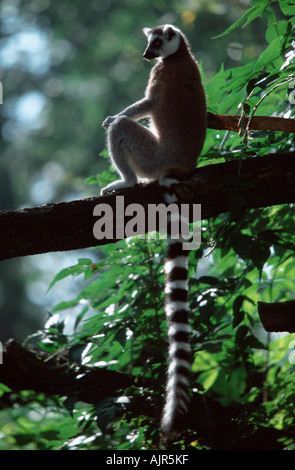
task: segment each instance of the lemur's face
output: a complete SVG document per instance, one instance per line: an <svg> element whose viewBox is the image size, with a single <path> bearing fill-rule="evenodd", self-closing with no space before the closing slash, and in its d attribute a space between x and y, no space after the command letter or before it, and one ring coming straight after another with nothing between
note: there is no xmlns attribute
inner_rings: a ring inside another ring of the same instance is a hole
<svg viewBox="0 0 295 470"><path fill-rule="evenodd" d="M174 53L178 50L180 41L180 33L174 26L170 25L163 25L165 26L160 26L153 29L148 28L144 28L143 32L147 36L148 40L148 44L143 56L145 59L150 60L154 58L164 58Z"/></svg>

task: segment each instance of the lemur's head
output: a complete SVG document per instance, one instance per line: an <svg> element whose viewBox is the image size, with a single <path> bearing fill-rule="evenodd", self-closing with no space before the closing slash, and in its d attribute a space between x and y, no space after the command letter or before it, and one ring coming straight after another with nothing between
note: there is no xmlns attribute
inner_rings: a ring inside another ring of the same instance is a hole
<svg viewBox="0 0 295 470"><path fill-rule="evenodd" d="M169 56L175 53L179 48L182 35L178 29L172 25L167 24L156 27L152 29L148 28L144 28L143 31L146 36L148 40L148 44L146 49L143 55L144 58L148 60L155 58L164 58Z"/></svg>

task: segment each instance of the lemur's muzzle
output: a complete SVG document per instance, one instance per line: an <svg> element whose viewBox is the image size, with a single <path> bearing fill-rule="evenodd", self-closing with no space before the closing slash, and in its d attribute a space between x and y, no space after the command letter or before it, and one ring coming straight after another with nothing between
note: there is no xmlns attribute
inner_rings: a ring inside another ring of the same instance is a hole
<svg viewBox="0 0 295 470"><path fill-rule="evenodd" d="M148 60L154 59L154 58L158 57L158 54L157 54L148 47L147 47L143 55L144 58Z"/></svg>

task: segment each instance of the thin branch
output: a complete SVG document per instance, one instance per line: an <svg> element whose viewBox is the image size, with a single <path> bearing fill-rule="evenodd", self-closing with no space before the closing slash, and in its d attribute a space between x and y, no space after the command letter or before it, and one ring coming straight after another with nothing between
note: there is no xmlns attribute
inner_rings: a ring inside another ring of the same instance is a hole
<svg viewBox="0 0 295 470"><path fill-rule="evenodd" d="M290 77L282 82L278 83L275 85L263 95L253 108L252 112L247 124L246 129L247 131L251 129L251 125L253 121L254 117L254 115L259 106L264 100L267 96L268 96L277 88L285 84L294 80L294 77ZM295 122L293 119L293 123L295 126Z"/></svg>
<svg viewBox="0 0 295 470"><path fill-rule="evenodd" d="M253 116L253 118L245 117L245 128L252 130L279 131L291 133L295 133L295 119L288 119L275 117L259 116ZM239 132L240 129L239 124L240 116L230 115L222 115L209 113L207 114L208 126L210 128L220 130L228 130L236 132Z"/></svg>

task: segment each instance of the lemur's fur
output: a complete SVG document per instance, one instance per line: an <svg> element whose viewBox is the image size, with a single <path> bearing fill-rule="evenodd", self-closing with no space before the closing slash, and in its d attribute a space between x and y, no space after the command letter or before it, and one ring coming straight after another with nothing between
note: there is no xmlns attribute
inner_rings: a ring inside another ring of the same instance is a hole
<svg viewBox="0 0 295 470"><path fill-rule="evenodd" d="M103 188L101 193L135 185L139 179L159 180L159 184L167 187L166 200L167 204L178 201L171 188L171 184L176 182L166 177L172 175L177 179L184 179L194 169L205 140L206 128L206 100L197 63L191 53L186 38L178 29L171 25L162 25L153 29L145 28L144 32L149 41L143 57L148 60L155 58L159 59L151 72L144 98L127 108L117 115L109 117L103 122L103 127L107 128L108 146L111 159L122 179ZM165 296L165 308L168 324L168 334L170 345L167 390L161 429L165 436L172 436L184 427L189 401L189 373L191 361L191 351L189 341L189 310L187 305L188 283L188 251L183 249L182 241L173 239L168 232L168 251L165 266L166 275ZM150 129L135 121L143 118L150 118Z"/></svg>

